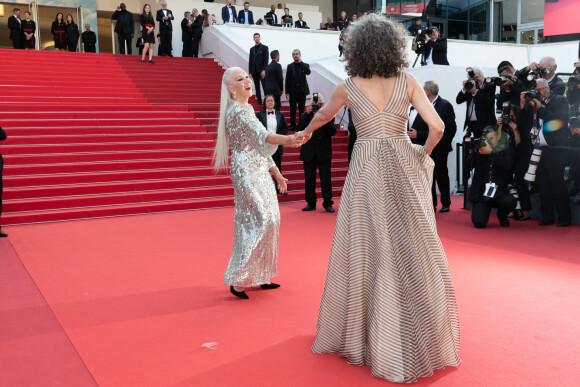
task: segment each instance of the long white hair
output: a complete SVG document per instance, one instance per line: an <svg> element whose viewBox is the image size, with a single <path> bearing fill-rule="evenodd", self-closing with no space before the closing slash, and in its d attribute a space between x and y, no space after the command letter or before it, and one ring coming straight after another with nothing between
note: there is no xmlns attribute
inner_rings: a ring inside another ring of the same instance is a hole
<svg viewBox="0 0 580 387"><path fill-rule="evenodd" d="M221 91L220 110L216 145L214 150L213 159L214 169L217 171L226 167L228 161L229 149L229 141L225 121L227 112L231 105L232 99L231 95L227 88L230 84L232 74L235 70L242 69L238 67L231 67L224 72L221 85Z"/></svg>

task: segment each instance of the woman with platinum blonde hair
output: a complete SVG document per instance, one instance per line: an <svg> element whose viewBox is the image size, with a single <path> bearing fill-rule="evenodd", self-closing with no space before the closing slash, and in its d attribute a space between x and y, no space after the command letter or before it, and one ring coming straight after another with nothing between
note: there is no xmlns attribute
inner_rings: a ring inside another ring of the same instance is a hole
<svg viewBox="0 0 580 387"><path fill-rule="evenodd" d="M286 179L282 176L271 157L280 145L294 146L298 147L303 142L294 135L287 136L270 133L256 117L253 108L248 102L252 94L252 80L240 67L232 67L225 71L222 79L221 100L217 142L214 152L214 165L217 170L225 168L228 160L228 151L231 147L230 173L234 189L235 208L233 249L224 278L224 284L229 285L231 293L240 298L249 299L243 288L260 285L264 289L279 288L277 284L271 283L270 278L277 276L278 245L280 218L276 191L269 173L274 176L278 189L282 193L287 191Z"/></svg>
<svg viewBox="0 0 580 387"><path fill-rule="evenodd" d="M313 131L334 117L344 105L350 108L357 135L339 209L324 290L319 312L316 338L311 350L316 353L337 353L351 364L371 367L373 376L396 382L407 383L432 375L434 370L459 365L459 325L454 291L445 253L437 233L431 194L431 184L434 164L429 155L443 133L444 125L416 79L402 70L408 66L406 55L406 39L398 27L381 15L369 14L347 29L344 38L344 57L349 78L337 86L328 102L320 109L306 129L297 135L308 139ZM429 135L424 147L412 144L406 132L409 113L410 102L429 126Z"/></svg>

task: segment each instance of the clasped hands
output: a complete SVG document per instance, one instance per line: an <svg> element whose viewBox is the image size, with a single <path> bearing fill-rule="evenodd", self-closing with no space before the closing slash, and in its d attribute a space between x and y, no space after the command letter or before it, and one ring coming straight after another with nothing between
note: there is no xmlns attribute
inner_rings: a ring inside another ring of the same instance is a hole
<svg viewBox="0 0 580 387"><path fill-rule="evenodd" d="M313 133L305 134L304 131L300 131L293 134L295 135L290 136L291 138L291 147L293 147L297 148L301 146L305 143L311 138L312 134Z"/></svg>

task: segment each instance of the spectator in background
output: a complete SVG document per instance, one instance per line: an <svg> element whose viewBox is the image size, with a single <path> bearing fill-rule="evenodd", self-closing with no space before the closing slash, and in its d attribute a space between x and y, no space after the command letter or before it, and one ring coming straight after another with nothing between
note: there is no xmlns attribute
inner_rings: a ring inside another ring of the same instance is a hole
<svg viewBox="0 0 580 387"><path fill-rule="evenodd" d="M271 9L265 16L266 23L272 26L280 26L279 22L278 17L275 12L277 10L276 9L275 5L271 5Z"/></svg>
<svg viewBox="0 0 580 387"><path fill-rule="evenodd" d="M185 10L184 14L184 18L181 23L182 37L183 48L182 49L182 57L193 57L193 48L192 29L192 25L193 21L191 17L191 12Z"/></svg>
<svg viewBox="0 0 580 387"><path fill-rule="evenodd" d="M296 126L296 107L298 104L299 115L299 119L304 112L306 96L310 93L308 83L306 78L311 72L308 64L303 62L301 58L301 54L300 50L296 49L292 51L292 57L294 61L287 66L285 85L286 95L290 105L290 130L294 130Z"/></svg>
<svg viewBox="0 0 580 387"><path fill-rule="evenodd" d="M84 46L84 52L95 53L96 53L96 45L97 39L96 34L92 31L90 30L90 26L89 24L85 24L85 32L82 33L82 42Z"/></svg>
<svg viewBox="0 0 580 387"><path fill-rule="evenodd" d="M174 18L172 11L167 9L167 1L163 0L161 4L162 9L157 11L156 19L159 23L159 31L161 42L160 46L163 46L162 52L163 56L173 57L172 52L172 21Z"/></svg>
<svg viewBox="0 0 580 387"><path fill-rule="evenodd" d="M343 31L347 28L349 24L349 20L345 11L341 11L341 16L338 20L336 24L336 29L339 31Z"/></svg>
<svg viewBox="0 0 580 387"><path fill-rule="evenodd" d="M34 38L36 30L36 26L35 22L31 20L31 13L27 11L25 13L25 19L22 23L22 29L23 33L22 40L22 48L28 50L35 50L35 40Z"/></svg>
<svg viewBox="0 0 580 387"><path fill-rule="evenodd" d="M0 154L0 219L1 221L2 206L2 202L3 182L2 176L3 166L3 160L1 152ZM0 127L0 141L2 141L6 140L7 136L4 130ZM5 233L1 231L1 223L0 226L0 237L6 237L9 236Z"/></svg>
<svg viewBox="0 0 580 387"><path fill-rule="evenodd" d="M10 30L10 39L12 40L14 49L22 49L22 39L23 37L22 22L20 18L20 9L14 7L13 15L8 18L8 26Z"/></svg>
<svg viewBox="0 0 580 387"><path fill-rule="evenodd" d="M422 27L421 26L422 20L420 17L414 20L414 21L408 29L409 32L411 36L416 36L418 32Z"/></svg>
<svg viewBox="0 0 580 387"><path fill-rule="evenodd" d="M295 23L295 28L300 28L309 29L306 22L302 20L303 16L303 13L301 12L298 13L298 18L299 18Z"/></svg>
<svg viewBox="0 0 580 387"><path fill-rule="evenodd" d="M281 25L292 27L292 22L293 18L289 13L289 8L284 8L284 14L281 19L282 21Z"/></svg>
<svg viewBox="0 0 580 387"><path fill-rule="evenodd" d="M202 13L203 21L202 28L206 28L212 25L218 24L215 18L215 15L210 15L206 9L203 9L201 15Z"/></svg>
<svg viewBox="0 0 580 387"><path fill-rule="evenodd" d="M123 3L121 3L112 16L112 20L117 20L115 28L115 31L117 34L119 46L119 52L123 54L127 53L128 55L132 55L132 39L134 35L134 23L133 14L126 9L126 5Z"/></svg>
<svg viewBox="0 0 580 387"><path fill-rule="evenodd" d="M66 27L67 29L67 47L69 52L76 52L77 50L78 42L80 35L79 29L73 19L72 15L68 14L66 18L67 23Z"/></svg>
<svg viewBox="0 0 580 387"><path fill-rule="evenodd" d="M66 24L64 23L64 19L63 14L59 12L56 16L55 20L52 24L51 28L51 32L54 38L55 51L60 51L66 49Z"/></svg>
<svg viewBox="0 0 580 387"><path fill-rule="evenodd" d="M238 22L238 23L248 25L252 25L254 24L253 13L250 9L249 11L250 3L248 2L244 2L244 9L239 11L238 18L237 16Z"/></svg>
<svg viewBox="0 0 580 387"><path fill-rule="evenodd" d="M447 59L447 39L440 37L439 30L434 26L430 35L426 36L425 52L426 64L450 65Z"/></svg>
<svg viewBox="0 0 580 387"><path fill-rule="evenodd" d="M237 21L237 17L235 7L231 4L232 2L231 0L227 0L226 3L226 7L225 5L222 9L222 19L224 24L231 23L236 23Z"/></svg>
<svg viewBox="0 0 580 387"><path fill-rule="evenodd" d="M352 25L356 24L356 23L358 19L358 17L356 13L354 13L351 18L350 25Z"/></svg>
<svg viewBox="0 0 580 387"><path fill-rule="evenodd" d="M143 8L143 12L140 16L140 21L144 45L141 62L145 64L145 57L149 52L149 63L154 63L152 59L153 55L153 48L155 41L155 35L154 31L155 27L155 21L152 14L150 4L145 4Z"/></svg>
<svg viewBox="0 0 580 387"><path fill-rule="evenodd" d="M196 8L193 8L191 17L193 21L192 26L193 51L193 57L197 58L199 56L199 52L200 42L202 37L203 31L203 17L201 16Z"/></svg>
<svg viewBox="0 0 580 387"><path fill-rule="evenodd" d="M327 21L324 25L324 29L329 30L335 30L337 29L336 25L332 22L332 18L328 16Z"/></svg>
<svg viewBox="0 0 580 387"><path fill-rule="evenodd" d="M264 94L273 96L275 101L275 110L280 111L281 107L281 103L280 99L283 91L283 73L281 65L279 63L280 56L278 50L274 50L269 54L272 60L270 64L266 67L265 72L266 72L265 77L263 81L264 90Z"/></svg>
<svg viewBox="0 0 580 387"><path fill-rule="evenodd" d="M256 97L259 105L262 105L262 100L261 96L260 83L263 87L263 80L266 74L265 70L268 65L269 48L261 43L261 38L259 33L255 33L253 37L255 44L250 50L249 61L249 76L254 82L256 93Z"/></svg>

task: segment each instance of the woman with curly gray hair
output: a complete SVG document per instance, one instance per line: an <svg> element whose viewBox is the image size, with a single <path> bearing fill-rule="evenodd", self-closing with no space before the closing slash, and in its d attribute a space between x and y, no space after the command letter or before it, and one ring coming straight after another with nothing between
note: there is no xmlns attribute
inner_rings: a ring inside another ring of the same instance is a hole
<svg viewBox="0 0 580 387"><path fill-rule="evenodd" d="M431 184L434 164L429 155L441 136L444 125L416 79L402 70L407 66L406 40L399 28L381 15L369 14L345 31L344 54L349 78L337 86L327 104L317 112L309 126L298 135L308 139L313 131L334 117L344 105L350 107L357 135L348 174L343 190L317 326L317 335L311 351L317 353L337 353L351 364L371 367L373 376L396 382L414 382L418 378L432 375L434 370L459 365L459 325L454 291L445 253L437 233L431 197ZM424 147L412 144L406 132L410 102L429 126L429 135Z"/></svg>

